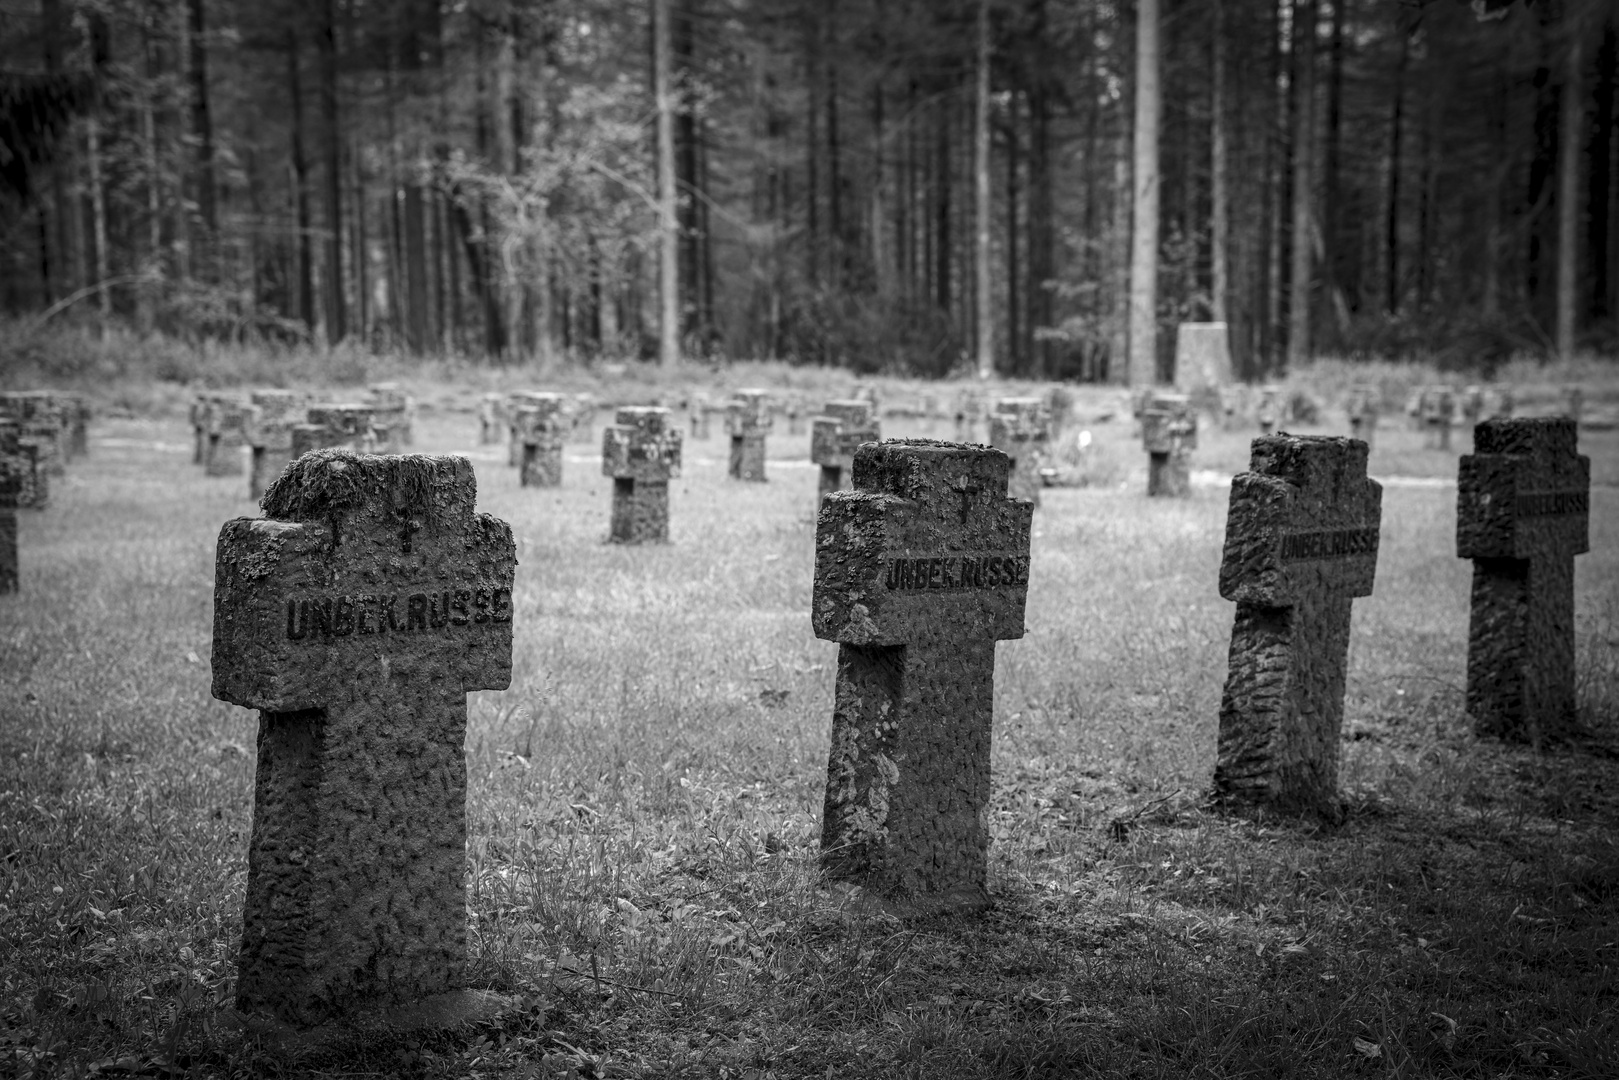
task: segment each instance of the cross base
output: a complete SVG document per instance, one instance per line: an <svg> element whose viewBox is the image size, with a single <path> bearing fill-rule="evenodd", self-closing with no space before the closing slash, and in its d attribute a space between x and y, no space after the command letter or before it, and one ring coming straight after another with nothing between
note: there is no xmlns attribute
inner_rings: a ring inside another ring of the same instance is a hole
<svg viewBox="0 0 1619 1080"><path fill-rule="evenodd" d="M563 463L563 448L561 442L547 445L528 443L523 444L520 468L520 487L556 487L562 485Z"/></svg>
<svg viewBox="0 0 1619 1080"><path fill-rule="evenodd" d="M254 816L236 1006L243 1013L264 1012L301 1027L318 1024L363 1005L398 1003L450 990L463 979L466 951L465 872L465 696L461 687L401 675L367 685L334 708L260 713Z"/></svg>
<svg viewBox="0 0 1619 1080"><path fill-rule="evenodd" d="M1147 492L1149 497L1187 497L1190 493L1189 468L1189 456L1185 451L1175 452L1153 452L1149 454L1149 470Z"/></svg>
<svg viewBox="0 0 1619 1080"><path fill-rule="evenodd" d="M668 485L667 481L637 480L632 478L615 477L609 540L615 543L665 543L668 539Z"/></svg>
<svg viewBox="0 0 1619 1080"><path fill-rule="evenodd" d="M924 644L881 646L840 644L822 840L822 863L830 877L859 885L879 897L925 898L931 907L971 910L988 906L987 877L988 827L983 815L990 793L989 755L993 689L994 641L957 638L937 648Z"/></svg>
<svg viewBox="0 0 1619 1080"><path fill-rule="evenodd" d="M1315 814L1334 821L1343 813L1337 792L1338 755L1352 602L1346 596L1306 594L1290 609L1238 602L1230 649L1229 672L1222 699L1213 790L1221 800L1237 804L1266 805L1285 812Z"/></svg>
<svg viewBox="0 0 1619 1080"><path fill-rule="evenodd" d="M732 478L752 482L765 482L765 435L731 435L728 475Z"/></svg>
<svg viewBox="0 0 1619 1080"><path fill-rule="evenodd" d="M1474 560L1467 674L1466 707L1479 735L1537 743L1566 734L1576 725L1573 560L1544 559L1480 558Z"/></svg>

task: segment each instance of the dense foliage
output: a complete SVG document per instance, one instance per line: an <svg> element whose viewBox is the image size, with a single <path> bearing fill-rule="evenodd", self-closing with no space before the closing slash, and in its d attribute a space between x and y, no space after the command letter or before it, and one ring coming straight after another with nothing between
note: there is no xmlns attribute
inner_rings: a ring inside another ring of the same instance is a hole
<svg viewBox="0 0 1619 1080"><path fill-rule="evenodd" d="M15 314L69 306L187 335L253 335L504 358L651 355L657 350L659 223L652 38L655 12L667 11L672 49L680 333L686 355L768 357L933 375L964 367L987 309L996 367L1011 375L1119 379L1126 345L1137 5L1125 0L11 0L0 9L0 218L4 306ZM1515 352L1568 348L1562 322L1589 345L1611 342L1619 296L1619 140L1612 134L1619 51L1613 0L1161 0L1158 321L1227 318L1239 367L1252 377L1309 352L1432 357L1449 366L1488 369ZM981 242L973 192L982 172L990 194L987 242ZM990 59L986 108L978 108L980 46ZM975 153L978 122L987 124L988 157ZM1174 342L1160 333L1161 369Z"/></svg>

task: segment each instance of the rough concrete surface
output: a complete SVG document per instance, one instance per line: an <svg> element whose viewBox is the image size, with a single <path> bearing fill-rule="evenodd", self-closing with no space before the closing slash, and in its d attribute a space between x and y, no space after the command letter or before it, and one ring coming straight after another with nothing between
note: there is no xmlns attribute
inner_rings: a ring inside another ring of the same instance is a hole
<svg viewBox="0 0 1619 1080"><path fill-rule="evenodd" d="M1335 818L1341 813L1337 783L1351 600L1372 593L1380 529L1381 486L1366 477L1367 446L1356 439L1281 435L1253 439L1250 471L1233 477L1219 589L1222 596L1237 603L1220 718L1214 785L1218 797L1233 803L1265 804L1284 811Z"/></svg>
<svg viewBox="0 0 1619 1080"><path fill-rule="evenodd" d="M223 700L261 710L253 828L250 842L237 1001L244 1012L266 1012L297 1026L312 1026L365 1005L406 1003L459 986L466 955L464 745L467 691L505 688L510 681L514 547L509 525L473 510L476 483L469 461L453 457L359 455L347 450L321 450L298 458L264 495L264 518L226 522L216 552L212 693Z"/></svg>
<svg viewBox="0 0 1619 1080"><path fill-rule="evenodd" d="M927 440L892 440L859 447L853 461L854 490L829 493L818 520L812 620L817 636L840 643L822 839L822 858L830 875L914 908L973 908L985 906L994 642L1023 636L1033 504L1006 495L1012 462L1000 450Z"/></svg>
<svg viewBox="0 0 1619 1080"><path fill-rule="evenodd" d="M1483 420L1474 430L1474 453L1460 458L1458 481L1457 547L1459 557L1474 560L1467 671L1467 708L1480 734L1535 742L1567 732L1575 724L1574 619L1575 556L1589 550L1590 459L1577 453L1577 421L1564 417Z"/></svg>

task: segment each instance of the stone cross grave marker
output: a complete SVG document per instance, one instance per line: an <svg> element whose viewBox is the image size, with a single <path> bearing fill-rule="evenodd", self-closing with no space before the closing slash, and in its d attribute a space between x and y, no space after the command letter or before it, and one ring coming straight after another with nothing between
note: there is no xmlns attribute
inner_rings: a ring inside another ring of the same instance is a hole
<svg viewBox="0 0 1619 1080"><path fill-rule="evenodd" d="M1572 419L1577 423L1582 419L1583 407L1583 389L1578 385L1569 385L1562 388L1561 393L1561 415Z"/></svg>
<svg viewBox="0 0 1619 1080"><path fill-rule="evenodd" d="M16 592L19 588L19 561L17 509L21 480L17 459L0 447L0 594Z"/></svg>
<svg viewBox="0 0 1619 1080"><path fill-rule="evenodd" d="M1575 556L1589 550L1590 459L1577 453L1577 424L1570 418L1485 419L1474 430L1474 453L1460 458L1458 483L1457 554L1474 562L1465 703L1479 733L1532 742L1567 731L1575 721L1574 609Z"/></svg>
<svg viewBox="0 0 1619 1080"><path fill-rule="evenodd" d="M616 543L662 543L668 540L669 480L680 476L682 434L669 409L660 407L622 407L617 410L615 424L603 427L602 472L614 480L609 540Z"/></svg>
<svg viewBox="0 0 1619 1080"><path fill-rule="evenodd" d="M1485 406L1485 389L1479 384L1469 384L1463 387L1460 396L1460 409L1463 420L1469 426L1475 425L1482 418Z"/></svg>
<svg viewBox="0 0 1619 1080"><path fill-rule="evenodd" d="M233 401L229 395L211 391L198 394L194 397L189 413L194 434L194 463L204 466L205 472L210 466L212 451L217 442L218 430L218 417L221 409Z"/></svg>
<svg viewBox="0 0 1619 1080"><path fill-rule="evenodd" d="M1141 417L1143 444L1149 455L1149 466L1147 492L1148 496L1187 497L1190 493L1189 453L1197 446L1197 415L1188 396L1184 395L1155 392L1148 397Z"/></svg>
<svg viewBox="0 0 1619 1080"><path fill-rule="evenodd" d="M476 485L471 463L460 457L359 455L347 450L323 450L298 458L265 493L262 519L239 518L223 525L217 551L212 663L214 697L261 712L236 1007L310 1027L367 1005L404 1003L455 989L463 978L466 957L464 748L467 691L507 688L511 671L514 543L507 523L474 511Z"/></svg>
<svg viewBox="0 0 1619 1080"><path fill-rule="evenodd" d="M588 393L576 393L568 413L572 425L570 438L573 443L588 444L593 443L594 426L598 404L595 395Z"/></svg>
<svg viewBox="0 0 1619 1080"><path fill-rule="evenodd" d="M742 389L734 392L727 405L726 428L730 441L728 475L736 479L755 482L766 482L766 438L773 425L768 392L760 389Z"/></svg>
<svg viewBox="0 0 1619 1080"><path fill-rule="evenodd" d="M784 405L783 411L787 421L787 434L792 437L804 434L804 404L797 395L790 396Z"/></svg>
<svg viewBox="0 0 1619 1080"><path fill-rule="evenodd" d="M1342 437L1277 435L1252 441L1250 471L1233 477L1219 587L1220 595L1237 603L1219 726L1214 788L1223 799L1336 818L1340 813L1337 778L1352 600L1372 593L1380 530L1381 486L1366 476L1368 449L1363 442Z"/></svg>
<svg viewBox="0 0 1619 1080"><path fill-rule="evenodd" d="M1350 428L1351 436L1367 443L1369 448L1373 445L1378 418L1378 392L1373 386L1357 385L1351 388L1346 399L1345 408Z"/></svg>
<svg viewBox="0 0 1619 1080"><path fill-rule="evenodd" d="M1456 410L1456 396L1453 388L1447 385L1433 385L1425 388L1420 403L1420 420L1425 437L1424 444L1427 449L1449 450L1451 446L1451 429Z"/></svg>
<svg viewBox="0 0 1619 1080"><path fill-rule="evenodd" d="M509 449L508 464L513 467L521 468L523 457L523 447L522 434L516 424L519 410L530 404L538 404L543 408L551 408L551 401L566 401L561 394L539 391L515 391L505 396L501 413L506 430L506 437ZM571 417L558 419L567 426L572 424Z"/></svg>
<svg viewBox="0 0 1619 1080"><path fill-rule="evenodd" d="M1050 416L1045 404L1040 398L1000 398L988 419L989 443L1007 455L1012 461L1008 490L1011 497L1028 501L1039 506L1041 481L1039 471L1045 459L1050 436Z"/></svg>
<svg viewBox="0 0 1619 1080"><path fill-rule="evenodd" d="M1273 385L1267 385L1260 388L1260 398L1256 411L1256 419L1262 435L1272 435L1276 432L1281 421L1281 388Z"/></svg>
<svg viewBox="0 0 1619 1080"><path fill-rule="evenodd" d="M250 498L256 500L292 459L293 428L304 416L305 396L293 390L255 390L249 394L252 407L245 429L245 437L250 449L248 492Z"/></svg>
<svg viewBox="0 0 1619 1080"><path fill-rule="evenodd" d="M832 738L821 841L823 862L832 876L859 884L873 893L925 909L978 908L987 904L987 822L995 642L1023 636L1033 504L1007 496L1011 462L1001 450L918 439L866 444L855 451L852 490L829 493L818 520L812 619L816 636L839 642Z"/></svg>
<svg viewBox="0 0 1619 1080"><path fill-rule="evenodd" d="M479 440L480 445L491 445L500 443L505 436L504 403L504 396L497 392L489 392L482 395L479 403L478 412L480 425Z"/></svg>
<svg viewBox="0 0 1619 1080"><path fill-rule="evenodd" d="M373 424L378 432L378 453L397 453L414 444L413 420L414 416L414 402L408 393L396 382L383 382L369 386L369 402L375 409Z"/></svg>
<svg viewBox="0 0 1619 1080"><path fill-rule="evenodd" d="M245 450L247 446L247 428L250 412L247 402L238 398L221 396L214 399L210 407L209 445L205 465L206 475L213 477L242 476L246 471Z"/></svg>
<svg viewBox="0 0 1619 1080"><path fill-rule="evenodd" d="M0 416L0 462L15 478L17 486L14 505L20 508L44 510L49 500L49 473L43 462L45 450L38 439L22 435L20 425L7 417Z"/></svg>
<svg viewBox="0 0 1619 1080"><path fill-rule="evenodd" d="M960 392L955 406L955 441L959 443L976 443L977 428L983 417L985 408L983 397L975 390L968 389Z"/></svg>
<svg viewBox="0 0 1619 1080"><path fill-rule="evenodd" d="M514 441L520 445L519 459L520 486L557 487L563 483L564 447L572 428L572 422L567 413L567 401L561 393L530 392L525 394L513 415L512 428Z"/></svg>
<svg viewBox="0 0 1619 1080"><path fill-rule="evenodd" d="M295 459L315 449L330 448L344 448L359 453L374 453L375 440L372 428L373 408L369 405L358 403L319 403L310 405L305 410L305 423L294 425L292 429L292 454Z"/></svg>
<svg viewBox="0 0 1619 1080"><path fill-rule="evenodd" d="M861 443L881 441L880 423L873 413L869 402L861 398L827 401L821 415L814 418L811 431L811 461L819 467L818 505L823 504L827 494L842 487L851 474L854 452Z"/></svg>
<svg viewBox="0 0 1619 1080"><path fill-rule="evenodd" d="M693 393L688 402L690 435L693 440L707 441L711 436L710 414L712 405L707 395L702 393Z"/></svg>

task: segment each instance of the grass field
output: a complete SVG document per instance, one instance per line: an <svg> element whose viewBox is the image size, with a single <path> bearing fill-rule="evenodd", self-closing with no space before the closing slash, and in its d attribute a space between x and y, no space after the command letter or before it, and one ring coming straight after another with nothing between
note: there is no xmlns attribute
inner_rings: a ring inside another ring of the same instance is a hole
<svg viewBox="0 0 1619 1080"><path fill-rule="evenodd" d="M1376 594L1355 604L1343 752L1349 819L1339 828L1212 813L1205 804L1233 608L1215 590L1227 495L1218 478L1243 467L1250 432L1205 432L1192 499L1150 502L1128 418L1097 422L1119 395L1081 395L1074 414L1095 437L1082 462L1093 486L1047 490L1036 515L1026 637L997 649L991 913L905 922L859 913L815 872L836 648L809 631L815 488L805 436L771 438L770 484L728 482L721 439L687 444L685 476L672 486L672 544L643 550L604 545L611 488L588 445L571 446L561 490L520 489L500 447L476 447L471 393L422 383L417 450L468 453L477 465L480 507L512 522L519 552L513 687L469 698L469 891L477 983L520 995L524 1007L464 1040L287 1063L257 1046L230 1021L257 717L208 697L214 537L226 518L254 513L242 479L206 479L190 461L189 431L162 390L120 392L135 409L98 423L92 454L56 486L52 509L22 517L23 591L0 606L0 1074L824 1077L1197 1076L1608 1077L1619 1075L1619 432L1582 433L1593 467L1591 552L1578 561L1579 696L1586 734L1573 744L1531 750L1475 741L1461 709L1470 568L1454 556L1454 459L1386 418L1371 469L1387 477ZM922 434L921 421L888 421L887 435Z"/></svg>

